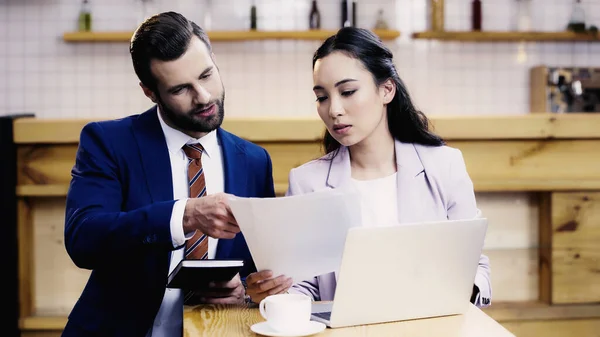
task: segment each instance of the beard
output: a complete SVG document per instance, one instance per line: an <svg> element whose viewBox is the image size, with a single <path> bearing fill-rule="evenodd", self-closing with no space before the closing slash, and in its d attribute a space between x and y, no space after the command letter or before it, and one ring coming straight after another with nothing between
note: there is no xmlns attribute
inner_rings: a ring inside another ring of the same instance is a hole
<svg viewBox="0 0 600 337"><path fill-rule="evenodd" d="M168 120L178 129L184 132L186 131L208 133L220 127L224 118L224 101L225 97L224 90L220 99L213 100L206 104L197 105L190 110L183 112L169 106L159 97L157 98L161 111ZM210 116L206 117L199 116L199 112L214 104L216 107L216 112Z"/></svg>

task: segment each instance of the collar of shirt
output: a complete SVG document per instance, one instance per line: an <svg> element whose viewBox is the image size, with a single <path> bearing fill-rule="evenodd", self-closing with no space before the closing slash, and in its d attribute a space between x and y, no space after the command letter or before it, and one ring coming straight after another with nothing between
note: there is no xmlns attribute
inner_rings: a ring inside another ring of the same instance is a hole
<svg viewBox="0 0 600 337"><path fill-rule="evenodd" d="M160 124L164 134L169 152L172 154L182 153L182 147L186 144L200 143L204 149L204 153L210 158L218 149L218 139L216 129L210 132L204 136L198 139L193 138L182 132L167 125L163 119L158 106L157 107L157 112Z"/></svg>

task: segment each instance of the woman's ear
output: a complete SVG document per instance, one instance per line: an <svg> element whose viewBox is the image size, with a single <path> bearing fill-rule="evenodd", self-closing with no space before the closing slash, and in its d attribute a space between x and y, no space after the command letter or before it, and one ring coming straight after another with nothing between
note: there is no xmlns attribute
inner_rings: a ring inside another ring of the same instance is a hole
<svg viewBox="0 0 600 337"><path fill-rule="evenodd" d="M390 79L388 79L380 85L380 87L383 93L383 103L385 104L389 104L394 97L396 92L396 87L394 82Z"/></svg>

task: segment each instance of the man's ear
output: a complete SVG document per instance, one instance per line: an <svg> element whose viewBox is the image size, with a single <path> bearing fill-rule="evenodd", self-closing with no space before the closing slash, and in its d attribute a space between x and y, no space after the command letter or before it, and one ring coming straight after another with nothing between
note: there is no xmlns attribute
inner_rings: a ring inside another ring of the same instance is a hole
<svg viewBox="0 0 600 337"><path fill-rule="evenodd" d="M141 82L139 84L143 91L146 97L148 97L153 103L157 103L157 101L155 93L147 87Z"/></svg>
<svg viewBox="0 0 600 337"><path fill-rule="evenodd" d="M389 104L394 97L396 93L396 86L392 79L389 79L382 83L380 87L383 92L383 103L385 104Z"/></svg>

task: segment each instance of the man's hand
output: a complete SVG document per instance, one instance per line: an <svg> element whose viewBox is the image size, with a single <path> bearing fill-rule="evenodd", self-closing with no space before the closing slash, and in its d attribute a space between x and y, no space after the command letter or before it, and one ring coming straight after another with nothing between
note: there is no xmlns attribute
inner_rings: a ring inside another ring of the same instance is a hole
<svg viewBox="0 0 600 337"><path fill-rule="evenodd" d="M245 304L245 291L239 275L237 274L232 280L225 282L221 282L211 283L208 290L198 291L200 290L194 292L193 299L186 300L186 302L193 303L218 304Z"/></svg>
<svg viewBox="0 0 600 337"><path fill-rule="evenodd" d="M292 285L292 279L283 275L273 278L273 273L269 270L265 270L250 274L246 279L247 287L246 292L254 303L258 303L268 296L278 294L285 293Z"/></svg>
<svg viewBox="0 0 600 337"><path fill-rule="evenodd" d="M221 239L233 239L240 230L228 204L228 199L231 195L223 193L218 193L198 198L189 198L186 204L183 219L183 228L185 234L198 230L210 237Z"/></svg>

